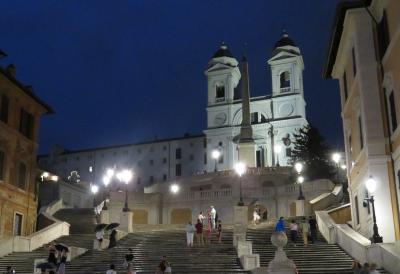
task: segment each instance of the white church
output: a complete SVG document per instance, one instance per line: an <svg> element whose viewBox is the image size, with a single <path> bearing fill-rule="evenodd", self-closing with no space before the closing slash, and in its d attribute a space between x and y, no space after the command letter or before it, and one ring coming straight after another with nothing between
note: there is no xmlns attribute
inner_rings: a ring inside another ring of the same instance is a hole
<svg viewBox="0 0 400 274"><path fill-rule="evenodd" d="M222 44L209 61L205 73L208 83L207 110L207 127L202 134L193 136L189 135L178 138L159 140L137 143L79 150L70 150L58 147L49 154L39 156L39 166L56 174L68 182L72 172L78 173L81 181L100 184L104 174L108 168L129 168L134 172L134 178L130 188L142 188L157 182L170 181L176 178L187 177L195 174L212 172L216 169L221 170L230 170L239 159L238 140L240 134L242 119L242 97L241 88L243 81L239 62L233 55L226 44ZM249 111L254 149L254 162L248 166L258 167L287 166L293 144L292 141L295 130L307 125L303 85L303 76L304 64L300 50L285 31L280 40L276 43L271 56L266 62L270 67L272 82L272 93L257 97L250 97ZM212 156L212 150L219 150L221 155L216 163Z"/></svg>

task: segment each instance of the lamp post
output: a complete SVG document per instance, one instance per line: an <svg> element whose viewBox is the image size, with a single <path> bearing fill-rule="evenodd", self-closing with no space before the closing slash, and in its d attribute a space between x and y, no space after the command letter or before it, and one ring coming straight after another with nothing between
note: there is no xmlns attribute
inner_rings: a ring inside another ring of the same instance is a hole
<svg viewBox="0 0 400 274"><path fill-rule="evenodd" d="M274 147L274 151L276 154L276 165L277 167L281 166L279 164L279 154L281 153L282 149L281 145L277 144Z"/></svg>
<svg viewBox="0 0 400 274"><path fill-rule="evenodd" d="M116 174L117 179L121 182L125 184L125 201L124 206L122 210L124 212L129 212L130 210L128 207L128 185L131 180L133 176L132 172L129 170L122 170Z"/></svg>
<svg viewBox="0 0 400 274"><path fill-rule="evenodd" d="M244 163L240 162L237 162L235 166L235 170L239 177L240 189L240 199L238 203L238 206L244 206L242 191L242 176L245 172L246 171L246 167Z"/></svg>
<svg viewBox="0 0 400 274"><path fill-rule="evenodd" d="M382 243L383 241L383 237L379 235L378 228L376 221L375 207L374 205L375 201L373 196L372 194L369 198L365 198L364 201L363 205L365 208L370 202L372 206L373 220L373 235L371 239L372 243ZM375 191L377 187L377 183L375 179L374 180L372 176L370 176L365 183L367 189L369 193L373 194Z"/></svg>
<svg viewBox="0 0 400 274"><path fill-rule="evenodd" d="M104 199L104 203L103 210L107 210L108 209L107 206L107 198L111 197L110 196L110 191L108 187L108 186L111 181L111 177L110 177L106 175L103 178L103 183L107 192L107 196L105 200Z"/></svg>
<svg viewBox="0 0 400 274"><path fill-rule="evenodd" d="M91 186L91 191L93 195L93 206L95 209L96 205L96 193L98 192L99 188L97 185L93 184Z"/></svg>
<svg viewBox="0 0 400 274"><path fill-rule="evenodd" d="M221 153L218 149L214 149L212 152L212 157L215 161L215 167L214 172L215 172L219 171L217 169L217 165L220 155L221 157Z"/></svg>
<svg viewBox="0 0 400 274"><path fill-rule="evenodd" d="M303 176L298 176L297 181L299 185L299 195L298 200L305 200L305 198L303 194L302 187L302 185L304 181L305 180Z"/></svg>
<svg viewBox="0 0 400 274"><path fill-rule="evenodd" d="M302 185L304 181L304 177L300 175L303 169L303 164L299 162L295 163L294 167L299 176L297 179L297 183L299 184L299 195L298 200L305 200L302 189Z"/></svg>
<svg viewBox="0 0 400 274"><path fill-rule="evenodd" d="M336 152L332 154L332 159L336 165L336 181L339 182L339 164L341 157L342 156L338 153Z"/></svg>

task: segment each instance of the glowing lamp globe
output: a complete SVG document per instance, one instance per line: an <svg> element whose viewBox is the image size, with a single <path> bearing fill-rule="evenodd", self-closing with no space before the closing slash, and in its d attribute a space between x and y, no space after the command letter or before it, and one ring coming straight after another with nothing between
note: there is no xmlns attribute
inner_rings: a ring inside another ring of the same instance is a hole
<svg viewBox="0 0 400 274"><path fill-rule="evenodd" d="M246 167L244 163L240 162L236 163L236 164L234 168L236 172L239 176L241 176L245 173L246 169Z"/></svg>
<svg viewBox="0 0 400 274"><path fill-rule="evenodd" d="M340 159L341 159L341 155L339 153L335 153L332 155L332 159L336 164L339 163Z"/></svg>
<svg viewBox="0 0 400 274"><path fill-rule="evenodd" d="M373 176L371 176L366 180L365 184L367 189L370 193L374 193L375 192L377 188L377 184L376 180L371 177Z"/></svg>
<svg viewBox="0 0 400 274"><path fill-rule="evenodd" d="M111 180L109 176L108 177L107 175L103 177L103 182L106 187L107 187Z"/></svg>
<svg viewBox="0 0 400 274"><path fill-rule="evenodd" d="M295 163L294 167L297 172L297 173L301 173L301 172L303 169L303 164L298 162L299 163Z"/></svg>
<svg viewBox="0 0 400 274"><path fill-rule="evenodd" d="M214 159L218 159L219 158L221 154L219 150L213 150L212 153L212 158Z"/></svg>
<svg viewBox="0 0 400 274"><path fill-rule="evenodd" d="M170 191L175 194L176 193L180 192L179 191L179 186L176 184L174 184L170 186Z"/></svg>
<svg viewBox="0 0 400 274"><path fill-rule="evenodd" d="M94 195L95 194L98 192L99 188L97 185L92 185L91 187L91 191Z"/></svg>
<svg viewBox="0 0 400 274"><path fill-rule="evenodd" d="M282 149L283 148L279 145L275 145L274 148L275 153L281 153Z"/></svg>
<svg viewBox="0 0 400 274"><path fill-rule="evenodd" d="M303 176L299 176L297 179L297 182L300 184L302 184L304 181L305 180Z"/></svg>

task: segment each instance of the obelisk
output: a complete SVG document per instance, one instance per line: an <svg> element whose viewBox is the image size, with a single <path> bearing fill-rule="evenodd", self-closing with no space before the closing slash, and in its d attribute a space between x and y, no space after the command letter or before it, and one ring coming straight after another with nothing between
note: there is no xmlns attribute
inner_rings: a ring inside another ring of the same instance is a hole
<svg viewBox="0 0 400 274"><path fill-rule="evenodd" d="M242 81L241 85L242 97L242 120L239 139L238 143L238 147L239 161L244 163L248 167L256 167L256 157L255 144L253 136L253 131L251 126L250 107L250 98L249 83L248 66L248 62L246 56L243 56L241 63L241 69Z"/></svg>

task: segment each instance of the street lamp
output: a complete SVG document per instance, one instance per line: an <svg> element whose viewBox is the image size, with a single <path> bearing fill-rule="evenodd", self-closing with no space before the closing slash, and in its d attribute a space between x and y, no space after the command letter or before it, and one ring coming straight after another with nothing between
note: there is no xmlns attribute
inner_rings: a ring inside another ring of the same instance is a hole
<svg viewBox="0 0 400 274"><path fill-rule="evenodd" d="M117 179L125 184L125 200L124 207L121 211L126 212L130 211L128 207L128 185L131 180L133 176L132 172L129 170L122 170L116 174Z"/></svg>
<svg viewBox="0 0 400 274"><path fill-rule="evenodd" d="M299 185L299 195L298 200L305 200L305 198L303 194L302 188L302 184L303 184L305 179L304 178L303 176L299 176L297 179L297 181Z"/></svg>
<svg viewBox="0 0 400 274"><path fill-rule="evenodd" d="M175 184L172 184L170 187L170 192L172 192L174 194L178 193L180 189L179 185Z"/></svg>
<svg viewBox="0 0 400 274"><path fill-rule="evenodd" d="M342 156L338 153L336 152L332 154L332 159L336 165L336 179L338 183L339 181L339 164L341 157Z"/></svg>
<svg viewBox="0 0 400 274"><path fill-rule="evenodd" d="M91 186L91 191L93 195L93 207L96 207L96 201L95 199L97 191L98 193L99 187L97 185L93 184Z"/></svg>
<svg viewBox="0 0 400 274"><path fill-rule="evenodd" d="M211 156L212 154L212 157L215 161L215 167L214 172L217 172L217 163L219 159L220 155L221 157L221 153L218 149L214 149L216 150L213 150Z"/></svg>
<svg viewBox="0 0 400 274"><path fill-rule="evenodd" d="M242 191L242 176L246 171L246 167L244 163L240 162L239 162L234 166L235 170L239 177L240 187L240 200L238 204L238 206L244 206Z"/></svg>
<svg viewBox="0 0 400 274"><path fill-rule="evenodd" d="M303 164L299 162L298 162L296 163L295 163L294 167L297 173L300 174L302 172L303 168Z"/></svg>
<svg viewBox="0 0 400 274"><path fill-rule="evenodd" d="M111 177L107 176L109 175L104 175L106 176L103 176L103 183L106 189L107 191L108 189L108 198L110 198L110 189L109 191L108 186L111 181ZM104 202L103 210L107 210L108 209L107 206L107 197Z"/></svg>
<svg viewBox="0 0 400 274"><path fill-rule="evenodd" d="M280 167L278 166L280 166L279 163L279 154L281 153L282 149L281 145L278 144L274 146L274 151L276 154L276 161L277 159L276 166Z"/></svg>
<svg viewBox="0 0 400 274"><path fill-rule="evenodd" d="M372 240L371 238L372 243L381 243L383 242L383 238L379 235L378 228L376 221L375 208L374 204L375 202L374 197L372 194L369 198L365 198L363 204L364 207L367 207L370 202L372 206L373 218L373 233ZM370 176L365 183L367 189L369 193L373 194L377 188L377 183L375 179L374 180L372 176Z"/></svg>

